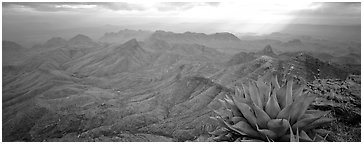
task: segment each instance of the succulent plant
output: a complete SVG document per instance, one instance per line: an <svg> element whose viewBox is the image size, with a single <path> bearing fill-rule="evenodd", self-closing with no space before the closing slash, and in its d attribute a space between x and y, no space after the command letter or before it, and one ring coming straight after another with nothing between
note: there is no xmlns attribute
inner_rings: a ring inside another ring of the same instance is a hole
<svg viewBox="0 0 363 144"><path fill-rule="evenodd" d="M280 86L278 82L276 73L271 73L257 79L257 81L248 81L247 84L242 84L242 90L238 87L235 88L235 94L231 96L227 94L224 99L220 100L223 106L221 109L215 110L217 116L211 118L219 121L220 127L209 133L215 136L214 141L319 141L324 140L319 134L328 133L324 130L315 130L316 127L322 124L329 122L334 119L323 117L331 111L308 110L308 106L315 100L315 95L312 94L304 90L305 89L304 85L298 85L295 80L295 87L294 85L294 77L288 77L284 85Z"/></svg>

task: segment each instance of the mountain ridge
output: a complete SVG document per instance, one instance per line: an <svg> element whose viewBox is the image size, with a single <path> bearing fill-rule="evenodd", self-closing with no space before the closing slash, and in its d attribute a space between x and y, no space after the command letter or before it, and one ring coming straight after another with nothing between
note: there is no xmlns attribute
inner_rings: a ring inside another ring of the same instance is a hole
<svg viewBox="0 0 363 144"><path fill-rule="evenodd" d="M258 40L248 43L244 40L238 40L228 33L208 34L188 32L182 33L176 33L160 32L166 34L160 38L148 38L142 41L137 38L124 37L125 42L120 43L96 42L84 35L77 35L72 38L72 45L43 49L20 66L3 66L3 141L190 141L208 135L208 131L217 127L218 123L209 118L217 115L212 110L223 107L218 99L223 99L227 95L233 95L235 86L239 87L247 80L254 80L270 71L277 71L279 81L283 80L286 75L295 74L303 80L310 82L321 79L345 79L350 74L350 70L328 61L319 60L312 52L278 51L284 42L267 39ZM114 39L122 38L123 32L127 35L127 31L119 31ZM224 53L229 47L235 51L228 54ZM189 37L181 40L172 36ZM308 45L305 41L301 39L301 43Z"/></svg>
<svg viewBox="0 0 363 144"><path fill-rule="evenodd" d="M110 46L105 49L101 49L83 56L73 61L69 62L64 65L68 65L67 71L69 71L73 73L77 72L86 75L100 75L98 76L105 75L113 74L115 73L128 71L139 68L147 64L150 58L149 53L142 49L136 40L137 39L132 39L118 46ZM103 67L103 69L99 69L99 67Z"/></svg>

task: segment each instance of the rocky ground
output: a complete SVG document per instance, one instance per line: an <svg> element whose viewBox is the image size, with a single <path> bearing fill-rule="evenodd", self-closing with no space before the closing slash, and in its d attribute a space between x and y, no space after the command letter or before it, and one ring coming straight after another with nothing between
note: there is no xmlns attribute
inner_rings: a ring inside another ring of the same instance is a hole
<svg viewBox="0 0 363 144"><path fill-rule="evenodd" d="M360 75L350 75L346 80L332 79L318 79L309 84L308 85L311 91L317 94L318 97L311 107L315 109L327 110L331 110L330 117L336 118L336 120L329 124L322 127L332 132L327 137L328 141L341 141L357 142L361 141L361 108Z"/></svg>

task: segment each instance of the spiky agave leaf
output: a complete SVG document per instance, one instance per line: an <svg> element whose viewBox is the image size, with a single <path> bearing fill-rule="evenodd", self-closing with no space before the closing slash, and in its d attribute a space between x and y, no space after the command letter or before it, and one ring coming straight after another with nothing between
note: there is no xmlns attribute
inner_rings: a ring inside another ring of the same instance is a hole
<svg viewBox="0 0 363 144"><path fill-rule="evenodd" d="M278 119L285 119L290 120L291 117L290 114L292 110L293 109L291 109L293 105L291 104L287 106L280 111L276 117Z"/></svg>
<svg viewBox="0 0 363 144"><path fill-rule="evenodd" d="M242 135L251 136L249 137L255 138L259 138L260 136L258 132L253 128L252 129L251 125L244 121L239 121L239 122L233 125L226 124L228 125L226 126L228 126L232 129L236 130L236 132L240 133Z"/></svg>
<svg viewBox="0 0 363 144"><path fill-rule="evenodd" d="M303 90L305 89L305 86L301 85L299 87L294 90L293 91L293 95L292 96L294 102L295 100L295 99L299 97L303 94Z"/></svg>
<svg viewBox="0 0 363 144"><path fill-rule="evenodd" d="M314 96L306 95L304 95L296 99L296 101L294 101L294 105L292 106L292 110L290 111L291 121L289 121L293 124L296 123L299 118L305 113L308 108L309 105L313 102L316 97Z"/></svg>
<svg viewBox="0 0 363 144"><path fill-rule="evenodd" d="M281 110L281 109L277 101L276 94L276 92L273 92L273 93L269 98L266 104L265 109L266 112L270 117L271 118L273 119L276 118L276 117Z"/></svg>
<svg viewBox="0 0 363 144"><path fill-rule="evenodd" d="M310 125L317 120L321 119L323 116L330 112L331 111L325 111L327 112L322 112L317 115L309 115L312 117L307 117L298 121L294 124L292 126L293 130L300 129L304 130L308 130Z"/></svg>
<svg viewBox="0 0 363 144"><path fill-rule="evenodd" d="M317 120L302 128L304 130L309 130L317 127L323 124L328 123L335 120L335 119L323 117L324 118L321 118Z"/></svg>
<svg viewBox="0 0 363 144"><path fill-rule="evenodd" d="M257 106L253 103L252 106L251 106L256 116L257 122L257 124L262 128L267 128L267 124L269 120L270 121L271 119L268 114L259 107Z"/></svg>
<svg viewBox="0 0 363 144"><path fill-rule="evenodd" d="M266 103L267 102L269 98L271 93L270 94L271 90L271 86L269 84L265 84L262 79L263 78L259 78L256 82L257 87L260 92L261 100L262 104L262 108L265 107Z"/></svg>
<svg viewBox="0 0 363 144"><path fill-rule="evenodd" d="M223 118L219 117L217 120L230 131L240 135L241 137L241 141L250 141L255 139L259 139L265 141L278 141L282 140L303 141L311 141L311 138L304 132L307 130L311 131L316 125L330 121L330 119L325 119L321 117L329 112L323 112L315 110L306 110L315 98L306 92L303 92L303 87L295 87L291 77L281 88L277 80L277 75L273 74L270 79L270 82L265 82L259 78L257 81L250 81L248 84L242 83L242 91L236 86L235 95L227 96L223 99L224 105L228 109L225 109L227 113L232 113ZM290 135L288 129L290 129ZM296 136L293 132L296 132Z"/></svg>
<svg viewBox="0 0 363 144"><path fill-rule="evenodd" d="M272 79L271 78L272 85L274 88L276 90L280 89L280 85L279 85L277 77L277 74L273 74Z"/></svg>
<svg viewBox="0 0 363 144"><path fill-rule="evenodd" d="M300 132L296 132L300 134L299 135L295 134L297 135L293 134L288 134L283 136L279 138L279 141L286 142L318 142L307 135L304 135L307 133L303 131L298 131ZM316 137L315 135L314 137ZM302 134L303 133L305 134Z"/></svg>
<svg viewBox="0 0 363 144"><path fill-rule="evenodd" d="M243 96L244 97L235 96L237 95L232 95L232 99L235 106L237 102L238 103L247 103L247 98Z"/></svg>
<svg viewBox="0 0 363 144"><path fill-rule="evenodd" d="M273 131L277 134L277 137L279 137L285 134L289 128L290 126L290 124L288 120L284 119L274 119L270 120L267 124L268 129L269 129Z"/></svg>
<svg viewBox="0 0 363 144"><path fill-rule="evenodd" d="M251 97L253 103L257 105L258 107L262 108L262 103L261 99L260 92L259 92L255 82L251 82L250 80L249 84L249 88L248 90L250 94L250 98Z"/></svg>
<svg viewBox="0 0 363 144"><path fill-rule="evenodd" d="M284 84L281 88L277 90L276 95L279 105L281 109L285 108L287 106L286 103L287 105L286 100L287 100L286 95L287 84Z"/></svg>
<svg viewBox="0 0 363 144"><path fill-rule="evenodd" d="M231 120L233 123L234 124L238 123L240 121L246 121L247 123L247 121L244 117L240 117L236 116L237 117L233 117Z"/></svg>
<svg viewBox="0 0 363 144"><path fill-rule="evenodd" d="M296 134L292 133L295 131L290 127L289 126L290 132L290 133L291 134L287 135L284 136L280 139L284 141L297 142L313 142L313 140L307 135L305 131L301 130L301 131L297 129L296 132Z"/></svg>
<svg viewBox="0 0 363 144"><path fill-rule="evenodd" d="M272 139L272 140L277 138L278 136L279 135L275 132L271 130L267 129L260 129L258 125L256 125L257 129L257 131L262 135L261 139L262 138L266 140Z"/></svg>
<svg viewBox="0 0 363 144"><path fill-rule="evenodd" d="M247 102L252 102L251 96L249 90L248 91L249 86L243 83L242 84L243 90L243 94L246 101Z"/></svg>
<svg viewBox="0 0 363 144"><path fill-rule="evenodd" d="M257 119L253 111L250 106L245 103L235 103L240 110L243 115L248 121L249 124L254 127L257 123Z"/></svg>
<svg viewBox="0 0 363 144"><path fill-rule="evenodd" d="M323 141L327 140L319 135L315 135L314 139L312 140L315 142L325 142Z"/></svg>
<svg viewBox="0 0 363 144"><path fill-rule="evenodd" d="M239 109L238 108L234 103L233 100L226 95L227 96L224 100L225 104L226 105L231 109L233 117L234 116L242 117L243 116Z"/></svg>
<svg viewBox="0 0 363 144"><path fill-rule="evenodd" d="M299 142L299 140L297 136L295 136L291 127L292 126L289 127L290 131L290 142Z"/></svg>
<svg viewBox="0 0 363 144"><path fill-rule="evenodd" d="M298 120L307 109L309 104L316 98L312 96L310 96L306 94L298 98L292 103L287 106L280 111L276 118L283 119L289 119L290 123L293 124Z"/></svg>
<svg viewBox="0 0 363 144"><path fill-rule="evenodd" d="M293 101L292 96L292 91L293 79L290 79L287 83L286 94L285 98L286 96L286 104L284 105L288 105L292 104Z"/></svg>
<svg viewBox="0 0 363 144"><path fill-rule="evenodd" d="M307 141L305 142L312 141L313 141L307 134L304 130L301 130L300 135L301 142L302 141Z"/></svg>

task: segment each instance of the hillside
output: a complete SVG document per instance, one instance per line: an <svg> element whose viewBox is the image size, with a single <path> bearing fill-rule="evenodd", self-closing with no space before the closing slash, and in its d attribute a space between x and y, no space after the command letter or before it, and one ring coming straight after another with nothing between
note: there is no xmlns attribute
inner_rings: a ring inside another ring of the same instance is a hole
<svg viewBox="0 0 363 144"><path fill-rule="evenodd" d="M8 41L2 41L2 55L3 65L14 65L19 63L26 59L28 55L27 52L28 50L20 45L14 42Z"/></svg>
<svg viewBox="0 0 363 144"><path fill-rule="evenodd" d="M54 37L50 39L45 43L44 47L48 48L51 47L58 47L65 46L67 43L68 42L64 39L60 37Z"/></svg>
<svg viewBox="0 0 363 144"><path fill-rule="evenodd" d="M140 46L136 40L132 39L121 45L117 46L112 46L89 53L88 54L73 61L68 62L66 65L68 72L75 73L86 76L89 75L103 76L123 72L132 71L148 64L150 59L150 55L143 49Z"/></svg>
<svg viewBox="0 0 363 144"><path fill-rule="evenodd" d="M312 81L319 78L325 78L323 79L334 78L343 79L347 78L347 77L351 71L346 70L326 62L324 62L306 53L301 52L299 53L291 53L287 54L287 53L279 55L279 57L283 57L287 55L293 56L291 57L285 61L280 62L281 66L285 68L284 73L291 73L299 76L302 77L308 81Z"/></svg>
<svg viewBox="0 0 363 144"><path fill-rule="evenodd" d="M217 115L212 111L222 106L219 100L227 94L234 94L234 87L239 86L248 79L256 79L270 71L275 71L279 74L278 78L281 82L286 75L293 74L312 84L319 79L338 79L352 81L358 76L352 75L353 69L344 68L343 65L320 60L308 52L284 52L280 54L276 54L277 47L272 44L263 45L253 52L246 51L242 48L236 49L237 53L227 54L220 49L230 47L221 45L228 43L232 44L245 43L228 33L205 34L188 32L181 34L161 31L154 33L148 38L143 41L133 38L129 39L123 43L103 42L97 42L84 35L77 35L68 40L57 37L49 39L42 47L32 48L33 55L23 62L16 65L3 65L3 99L2 103L3 113L3 141L45 141L52 142L61 141L98 142L125 141L132 142L191 141L210 136L208 132L217 127L218 123L209 117ZM129 31L120 31L111 35L121 36L126 40ZM19 46L12 44L15 49L23 50ZM353 88L357 89L356 83Z"/></svg>

